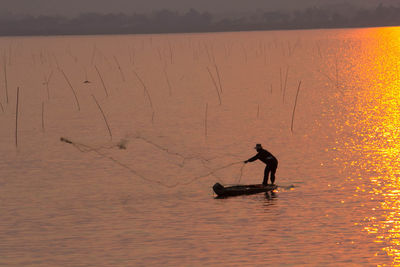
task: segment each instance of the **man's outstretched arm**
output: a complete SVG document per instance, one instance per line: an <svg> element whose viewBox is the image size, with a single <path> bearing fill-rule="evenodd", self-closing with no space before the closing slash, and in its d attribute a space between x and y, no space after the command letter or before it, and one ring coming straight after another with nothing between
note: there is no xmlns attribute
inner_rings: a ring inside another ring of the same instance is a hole
<svg viewBox="0 0 400 267"><path fill-rule="evenodd" d="M258 159L259 158L259 154L256 154L255 156L243 162L245 163L252 162Z"/></svg>

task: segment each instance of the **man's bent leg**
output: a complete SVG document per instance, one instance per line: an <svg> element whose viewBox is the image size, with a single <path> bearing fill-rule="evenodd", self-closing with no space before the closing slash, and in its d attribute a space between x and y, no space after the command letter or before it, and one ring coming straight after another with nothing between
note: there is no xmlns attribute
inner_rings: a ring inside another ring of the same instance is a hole
<svg viewBox="0 0 400 267"><path fill-rule="evenodd" d="M271 177L270 175L271 184L273 185L275 181L275 178L276 168L273 168L271 171Z"/></svg>
<svg viewBox="0 0 400 267"><path fill-rule="evenodd" d="M268 165L269 165L271 173L270 177L271 183L272 184L274 185L275 179L275 174L278 166L278 162L277 160L274 160L270 161Z"/></svg>
<svg viewBox="0 0 400 267"><path fill-rule="evenodd" d="M264 176L263 185L267 185L268 183L268 177L270 170L269 166L267 165L264 171Z"/></svg>

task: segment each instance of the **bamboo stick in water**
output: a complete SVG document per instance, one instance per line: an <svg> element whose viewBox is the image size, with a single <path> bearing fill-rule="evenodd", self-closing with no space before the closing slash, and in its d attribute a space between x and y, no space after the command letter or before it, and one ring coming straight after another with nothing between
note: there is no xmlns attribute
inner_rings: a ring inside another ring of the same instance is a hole
<svg viewBox="0 0 400 267"><path fill-rule="evenodd" d="M123 82L125 82L125 77L121 67L117 58L116 57L115 55L114 58L114 59L121 75Z"/></svg>
<svg viewBox="0 0 400 267"><path fill-rule="evenodd" d="M208 135L208 120L207 122L208 118L208 103L206 103L205 116L205 135L206 139Z"/></svg>
<svg viewBox="0 0 400 267"><path fill-rule="evenodd" d="M77 104L78 111L80 111L80 106L78 98L76 93L73 87L68 78L64 72L65 71L61 70L62 73L69 86L73 93Z"/></svg>
<svg viewBox="0 0 400 267"><path fill-rule="evenodd" d="M42 102L42 130L43 132L45 128L44 119L44 102Z"/></svg>
<svg viewBox="0 0 400 267"><path fill-rule="evenodd" d="M106 117L100 105L94 95L92 95L92 97L99 109L102 115L108 130L111 140L112 140L112 133Z"/></svg>
<svg viewBox="0 0 400 267"><path fill-rule="evenodd" d="M4 60L4 75L5 77L4 78L5 86L6 100L7 105L9 101L8 91L8 87L7 74L6 60L5 58Z"/></svg>
<svg viewBox="0 0 400 267"><path fill-rule="evenodd" d="M152 101L151 96L147 88L147 87L143 81L134 69L133 71L134 73L137 78L142 85L143 86L145 95L147 95L148 99L149 99L149 103L152 110L153 112L154 110Z"/></svg>
<svg viewBox="0 0 400 267"><path fill-rule="evenodd" d="M215 67L218 79L219 85L219 86L221 93L223 92L222 87L221 80L218 67L216 63L215 66Z"/></svg>
<svg viewBox="0 0 400 267"><path fill-rule="evenodd" d="M16 106L16 111L15 128L15 144L17 148L18 146L18 117L19 113L18 115L19 109L19 87L17 87L17 91Z"/></svg>
<svg viewBox="0 0 400 267"><path fill-rule="evenodd" d="M283 96L282 100L284 104L285 101L285 97L287 85L288 75L289 69L289 65L286 70L285 80L283 90Z"/></svg>
<svg viewBox="0 0 400 267"><path fill-rule="evenodd" d="M108 97L108 91L103 79L101 74L96 65L95 68L97 72L103 86L103 88L107 97Z"/></svg>
<svg viewBox="0 0 400 267"><path fill-rule="evenodd" d="M166 70L164 67L164 72L166 79L169 91L169 96L172 96L172 86L171 86L167 71Z"/></svg>
<svg viewBox="0 0 400 267"><path fill-rule="evenodd" d="M218 87L214 78L209 68L207 67L208 72L212 80L214 85L217 92L218 97L219 101L220 106L222 103L220 93Z"/></svg>
<svg viewBox="0 0 400 267"><path fill-rule="evenodd" d="M298 87L295 100L293 111L292 116L291 127L291 131L293 134L293 129L294 119L296 107L299 93L301 84L301 82L300 80Z"/></svg>

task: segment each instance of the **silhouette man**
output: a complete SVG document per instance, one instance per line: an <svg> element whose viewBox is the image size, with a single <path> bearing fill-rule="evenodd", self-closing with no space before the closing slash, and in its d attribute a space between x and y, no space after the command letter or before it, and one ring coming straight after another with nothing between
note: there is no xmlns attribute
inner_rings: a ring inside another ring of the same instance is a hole
<svg viewBox="0 0 400 267"><path fill-rule="evenodd" d="M276 170L278 166L278 161L271 153L264 149L263 148L261 144L256 144L255 150L256 149L258 153L253 157L243 162L245 163L252 162L258 159L259 160L266 164L265 171L264 169L264 174L263 185L268 185L268 177L270 172L270 176L271 184L274 185L275 180L275 176Z"/></svg>

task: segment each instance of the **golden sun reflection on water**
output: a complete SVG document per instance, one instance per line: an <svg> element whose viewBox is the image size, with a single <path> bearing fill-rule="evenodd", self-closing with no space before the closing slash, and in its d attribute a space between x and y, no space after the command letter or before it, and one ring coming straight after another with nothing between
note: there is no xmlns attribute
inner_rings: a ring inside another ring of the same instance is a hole
<svg viewBox="0 0 400 267"><path fill-rule="evenodd" d="M337 124L338 134L344 142L342 151L346 158L344 164L353 168L358 168L358 173L367 178L364 182L370 185L361 184L356 187L356 195L364 193L365 198L360 201L376 203L364 220L363 228L369 235L373 235L376 243L381 245L381 251L375 254L385 253L392 258L393 265L400 265L400 135L400 79L399 75L400 55L400 28L382 28L363 31L365 43L361 44L357 52L351 55L344 55L349 72L344 70L342 75L346 77L343 87L344 92L342 100L346 114L344 120Z"/></svg>

